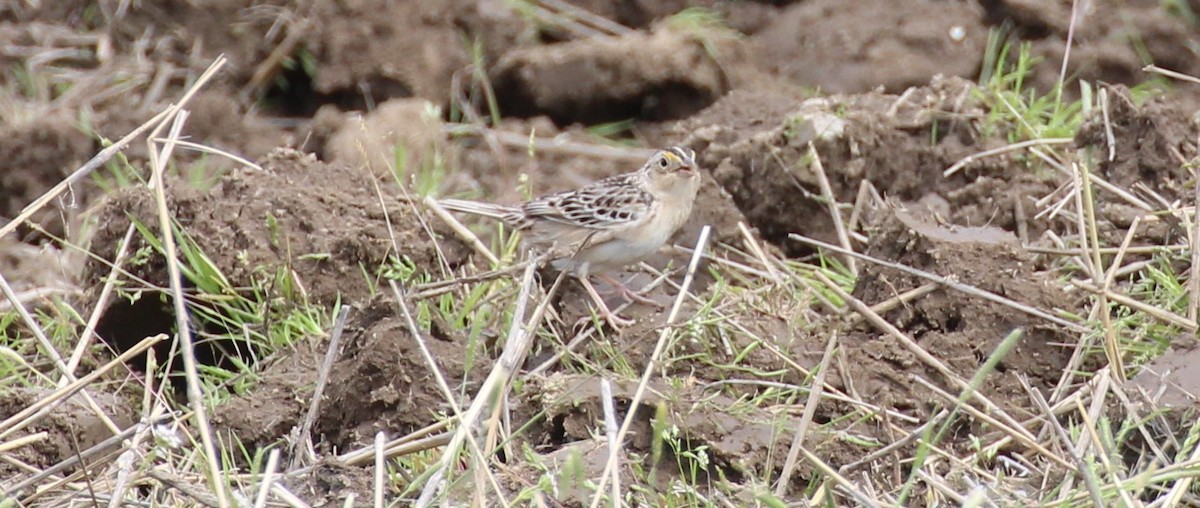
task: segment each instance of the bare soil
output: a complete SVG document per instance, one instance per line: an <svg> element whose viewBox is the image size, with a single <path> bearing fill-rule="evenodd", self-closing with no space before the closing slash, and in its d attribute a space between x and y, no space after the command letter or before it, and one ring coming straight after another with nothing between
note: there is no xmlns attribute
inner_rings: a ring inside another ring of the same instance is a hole
<svg viewBox="0 0 1200 508"><path fill-rule="evenodd" d="M26 91L0 114L0 222L10 219L103 147L166 106L220 53L231 59L221 78L190 103L186 139L257 161L262 170L182 149L167 185L170 214L236 288L266 288L281 269L301 283L288 296L323 305L355 305L313 428L319 451L327 454L367 446L378 432L401 436L444 418L450 411L389 291L374 291L377 271L392 255L407 256L421 270L449 278L478 258L444 223L398 193L392 173L397 142L409 149L400 164L416 168L437 154L452 172L443 181L447 193L512 203L526 195L566 189L635 167L641 156L582 155L564 147L531 150L529 137L598 144L591 127L632 119L630 128L603 142L611 146L684 144L697 150L705 175L698 208L673 243L690 248L705 224L714 227L714 243L742 247L742 222L779 255L810 260L818 251L787 238L794 233L837 244L836 230L808 147L815 149L837 202L855 203L867 181L891 204L862 217L868 255L947 276L1037 308L1081 312L1084 295L1064 291L1053 261L1021 246L1052 247L1045 234L1069 218L1034 220L1035 202L1063 183L1064 175L1029 171L1019 151L979 159L947 178L942 172L966 157L1010 143L977 127L988 112L976 91L989 29L1004 27L1043 60L1028 79L1042 91L1052 90L1066 49L1071 2L980 0L738 2L577 0L571 3L626 27L625 34L590 38L540 26L501 0L298 2L144 0L116 13L113 2L8 2L0 12L1 84ZM653 396L631 410L632 386L617 383L618 412L638 412L630 448L647 453L653 413L662 406L693 446L708 445L720 478L732 482L781 468L797 414L727 414L737 396L761 394L757 387L714 388L732 360L798 385L821 359L829 330L839 331L843 366L826 379L832 387L901 414L921 418L948 403L912 380L921 376L957 396L957 388L886 334L818 307L819 331L749 294L734 302L748 331L721 345L696 338L675 344L675 354L703 353L712 363L673 362L660 368L679 383L653 385ZM1152 1L1099 0L1081 14L1067 69L1069 95L1077 93L1076 79L1107 83L1113 158L1099 161L1098 174L1123 189L1143 184L1168 201L1189 200L1192 184L1186 164L1197 151L1199 89L1182 85L1139 105L1128 88L1146 80L1146 60L1179 72L1200 75L1200 29ZM1046 390L1068 369L1077 334L1005 307L941 288L882 316L961 376L969 379L1008 333L1021 327L1025 336L979 390L1019 419L1038 415L1018 377ZM95 303L126 230L136 221L158 232L153 195L142 185L107 193L89 181L38 214L1 247L0 268L20 288L75 283L84 309ZM281 443L305 419L329 337L314 338L260 364L254 388L214 410L216 431L257 449ZM591 440L601 416L598 379L558 368L518 390L513 427L531 424L522 441L551 463L581 450L589 479L598 476L607 449ZM121 277L146 292L139 300L112 299L96 327L101 340L118 353L149 335L173 331L173 315L160 290L169 285L162 256L150 256ZM73 402L17 436L46 431L52 438L21 452L20 461L46 468L108 436ZM453 389L472 394L495 359L465 357L464 336L435 326L423 339ZM369 470L329 463L290 483L317 505L340 506L348 493L370 496ZM628 312L639 323L607 338L640 369L650 356L666 311L637 305ZM870 306L926 283L909 275L863 263L853 294ZM706 38L663 19L691 5L720 12L734 32ZM486 95L494 91L502 118L492 138L445 131L443 121L461 113L489 116ZM834 469L854 462L873 449L817 433L807 445ZM1114 199L1097 211L1102 234L1118 242L1136 211ZM556 302L562 327L590 314L583 291L570 284ZM1097 111L1070 145L1107 153L1111 140ZM31 248L67 252L55 238L86 246L96 257L53 263L32 262ZM0 420L34 403L36 392L0 392ZM863 420L850 430L883 443L895 439L894 429ZM200 361L222 365L239 345L208 344ZM648 260L654 267L682 267L689 253L673 249ZM519 454L506 458L519 477L536 482L540 471ZM948 436L950 449L966 450L981 425ZM124 429L135 417L121 401L103 405ZM821 404L818 423L848 415L849 404ZM134 170L148 167L144 143L124 152ZM1147 225L1144 236L1183 235L1178 224ZM182 168L199 166L218 176L195 186ZM56 70L42 81L22 82L39 64ZM715 281L703 269L693 291L704 296ZM799 493L814 471L803 465L792 482ZM663 286L647 295L668 304L677 291ZM38 63L29 56L60 48L75 50ZM779 353L753 347L760 337ZM678 462L666 456L650 468ZM129 252L150 246L138 239ZM685 316L701 307L688 301Z"/></svg>

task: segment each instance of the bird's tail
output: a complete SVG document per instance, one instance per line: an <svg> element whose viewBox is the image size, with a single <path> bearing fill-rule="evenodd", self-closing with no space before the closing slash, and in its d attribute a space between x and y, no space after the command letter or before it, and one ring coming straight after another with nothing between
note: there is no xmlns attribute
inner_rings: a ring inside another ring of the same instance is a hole
<svg viewBox="0 0 1200 508"><path fill-rule="evenodd" d="M511 220L513 216L519 214L518 210L512 207L475 201L452 199L437 200L440 206L450 211L465 213L482 216L498 220L505 221Z"/></svg>

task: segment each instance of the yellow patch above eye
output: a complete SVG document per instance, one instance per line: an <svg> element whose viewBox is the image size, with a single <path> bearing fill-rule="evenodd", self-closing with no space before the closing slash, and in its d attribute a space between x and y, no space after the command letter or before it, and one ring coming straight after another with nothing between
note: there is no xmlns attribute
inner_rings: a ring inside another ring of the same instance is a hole
<svg viewBox="0 0 1200 508"><path fill-rule="evenodd" d="M676 162L681 162L681 160L677 155L672 152L668 151L666 151L665 153L664 151L664 155L669 161Z"/></svg>

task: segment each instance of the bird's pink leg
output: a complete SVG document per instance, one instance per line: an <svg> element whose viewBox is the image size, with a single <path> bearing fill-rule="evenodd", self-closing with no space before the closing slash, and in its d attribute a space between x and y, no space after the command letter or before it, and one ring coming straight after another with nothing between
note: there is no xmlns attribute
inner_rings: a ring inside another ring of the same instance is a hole
<svg viewBox="0 0 1200 508"><path fill-rule="evenodd" d="M661 309L667 306L662 303L647 297L638 292L631 289L619 281L607 275L598 274L597 277L618 289L627 300L654 306Z"/></svg>
<svg viewBox="0 0 1200 508"><path fill-rule="evenodd" d="M634 321L622 318L612 312L585 275L578 278L584 287L597 306L602 317L612 325L614 329L618 329L632 325Z"/></svg>

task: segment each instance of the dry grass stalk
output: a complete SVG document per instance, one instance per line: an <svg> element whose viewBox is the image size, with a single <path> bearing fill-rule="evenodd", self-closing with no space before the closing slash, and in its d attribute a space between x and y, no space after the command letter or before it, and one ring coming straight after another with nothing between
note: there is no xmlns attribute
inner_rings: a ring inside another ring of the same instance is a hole
<svg viewBox="0 0 1200 508"><path fill-rule="evenodd" d="M1044 138L1023 141L997 148L983 151L967 156L960 160L942 172L944 177L949 177L978 160L989 157L1037 146L1060 145L1070 144L1074 142L1074 138Z"/></svg>
<svg viewBox="0 0 1200 508"><path fill-rule="evenodd" d="M487 471L487 482L494 490L504 505L508 506L502 491L487 466L486 455L469 429L473 426L480 412L474 410L478 405L478 398L472 405L466 418L436 360L425 343L423 334L417 325L405 297L394 281L390 281L391 288L413 339L417 342L423 357L446 401L459 421L460 426L455 435L456 444L446 450L441 465L428 482L426 492L430 491L429 486L437 487L440 482L439 475L448 470L457 457L464 440L467 444L476 467L475 471ZM375 449L375 457L382 455L382 440L378 437ZM421 499L426 497L424 491Z"/></svg>
<svg viewBox="0 0 1200 508"><path fill-rule="evenodd" d="M786 494L794 470L809 427L815 414L815 410L820 400L823 390L825 376L832 367L833 354L837 345L837 331L830 334L817 374L813 381L799 422L781 473L774 490L775 495L781 497Z"/></svg>
<svg viewBox="0 0 1200 508"><path fill-rule="evenodd" d="M853 252L853 248L847 229L842 219L838 202L830 184L821 159L813 143L808 142L808 155L812 162L812 166L817 176L819 187L825 201L839 241L843 249ZM848 255L845 260L847 268L854 277L858 275L857 261L852 255Z"/></svg>
<svg viewBox="0 0 1200 508"><path fill-rule="evenodd" d="M189 406L193 413L203 449L203 453L207 468L208 482L216 497L216 505L220 508L227 508L229 504L222 468L219 463L216 445L209 423L202 393L198 367L186 303L176 241L171 217L166 200L164 173L174 147L173 141L178 139L187 116L186 110L179 110L174 117L168 136L168 142L161 147L161 152L156 152L152 141L148 142L150 147L152 173L150 183L158 218L172 298L179 352L183 359ZM150 138L154 139L162 124L151 133Z"/></svg>
<svg viewBox="0 0 1200 508"><path fill-rule="evenodd" d="M311 430L317 419L330 372L340 352L341 340L346 320L351 310L351 306L343 306L336 318L327 349L326 353L317 374L317 381L308 410L300 427L294 430L295 434L289 448L289 453L293 466L298 463L315 463L316 457L311 437ZM303 449L303 454L297 453Z"/></svg>
<svg viewBox="0 0 1200 508"><path fill-rule="evenodd" d="M1041 394L1030 386L1023 377L1018 377L1036 405L1043 413L1055 432L1053 434L1058 440L1064 449L1070 449L1070 437L1065 428L1063 428L1051 411L1049 405ZM1072 452L1071 457L1075 464L1075 472L1082 476L1094 506L1105 506L1098 481L1088 464L1084 461L1082 457Z"/></svg>
<svg viewBox="0 0 1200 508"><path fill-rule="evenodd" d="M108 306L108 301L116 284L118 271L125 260L135 229L135 225L131 223L128 227L119 247L109 272L102 287L94 308L67 363L67 371L73 373L82 359L84 352L90 347L95 336L95 329L98 324L103 312Z"/></svg>
<svg viewBox="0 0 1200 508"><path fill-rule="evenodd" d="M1082 209L1079 214L1081 222L1080 236L1083 241L1080 246L1086 251L1090 251L1090 256L1084 256L1090 263L1093 279L1097 284L1107 286L1105 275L1108 271L1104 268L1102 256L1094 250L1100 246L1098 228L1096 224L1095 201L1092 190L1091 172L1085 164L1072 163L1078 177L1077 199ZM1104 336L1104 349L1109 363L1120 381L1126 380L1123 354L1111 320L1111 314L1105 293L1099 293L1092 313L1099 315Z"/></svg>

